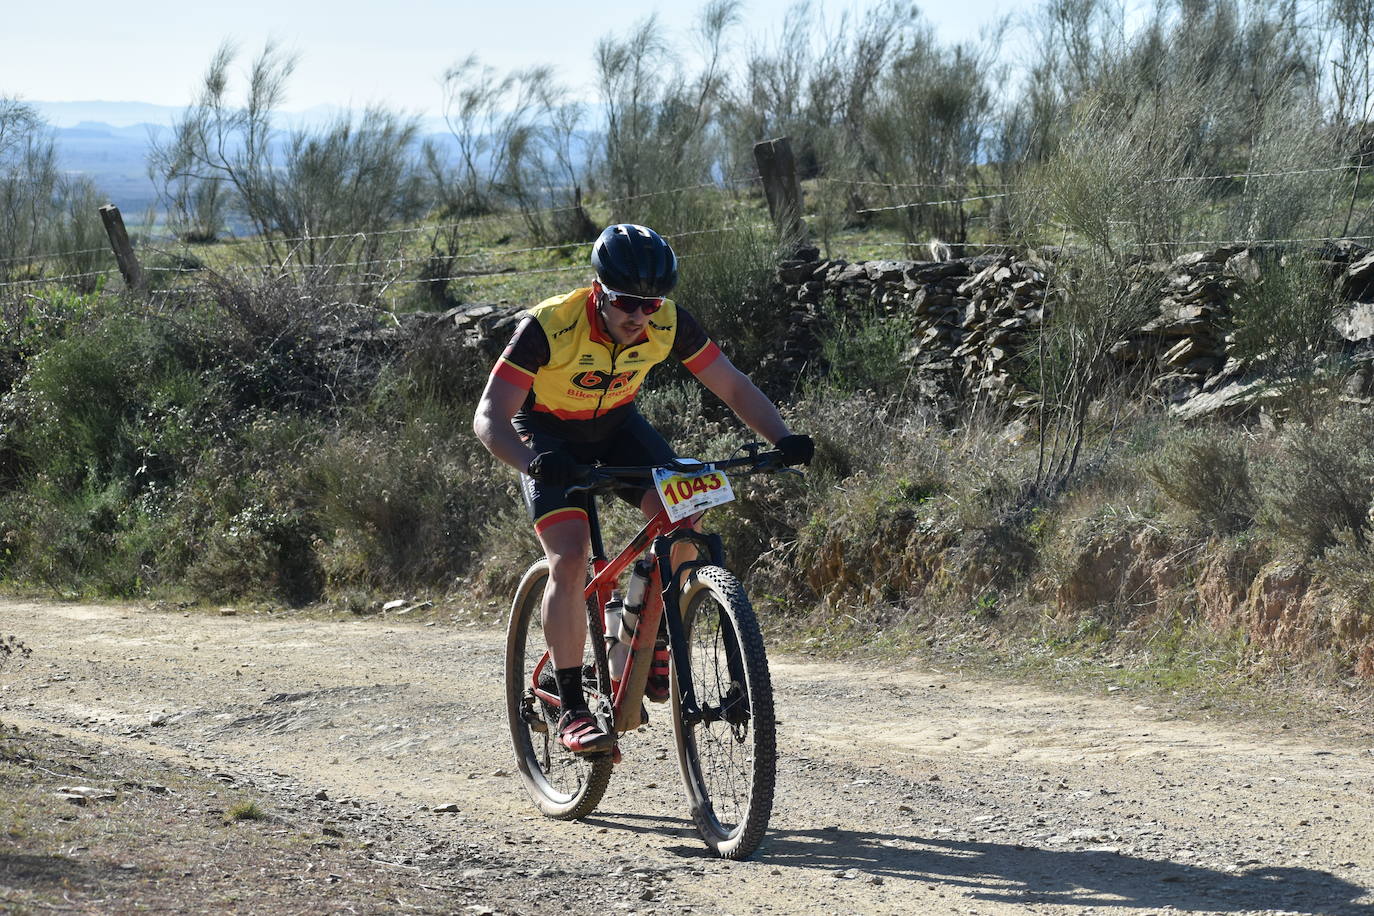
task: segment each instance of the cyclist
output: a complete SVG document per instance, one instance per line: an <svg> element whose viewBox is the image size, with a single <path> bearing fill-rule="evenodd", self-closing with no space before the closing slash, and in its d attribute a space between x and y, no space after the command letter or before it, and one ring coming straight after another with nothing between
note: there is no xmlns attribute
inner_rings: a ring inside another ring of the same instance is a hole
<svg viewBox="0 0 1374 916"><path fill-rule="evenodd" d="M636 410L633 400L649 368L673 355L746 424L780 450L788 464L808 464L814 448L810 437L792 434L772 402L727 358L688 312L667 297L678 281L678 261L670 245L654 231L641 225L619 224L606 228L592 247L591 264L597 276L591 285L547 299L528 311L490 375L474 415L474 433L495 457L521 472L522 494L551 570L541 613L563 710L558 725L559 741L574 754L604 751L614 745L614 736L603 732L588 709L583 690L582 662L587 630L583 594L591 550L585 495L564 492L578 477L578 466L598 461L619 465L662 465L676 457L672 447ZM655 653L647 694L652 701L667 699L667 651L660 647ZM617 494L652 518L660 509L656 491L649 486L621 491Z"/></svg>

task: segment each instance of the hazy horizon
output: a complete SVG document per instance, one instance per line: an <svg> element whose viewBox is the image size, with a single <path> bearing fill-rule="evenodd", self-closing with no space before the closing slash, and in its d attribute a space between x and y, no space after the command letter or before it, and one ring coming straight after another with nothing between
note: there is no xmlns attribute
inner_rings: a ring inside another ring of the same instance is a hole
<svg viewBox="0 0 1374 916"><path fill-rule="evenodd" d="M232 40L241 52L231 72L230 98L238 99L248 63L270 39L299 60L287 86L282 112L306 112L324 105L353 110L373 103L427 117L441 116L443 71L473 53L502 73L547 64L578 99L595 99L595 42L606 35L624 36L650 14L656 15L672 50L690 61L696 48L691 32L704 4L643 3L632 6L598 5L585 8L534 0L516 11L460 0L438 7L428 0L392 0L383 15L355 0L245 0L226 22L226 10L150 0L129 9L91 0L72 0L65 4L24 4L6 12L7 53L0 55L0 94L48 104L112 100L112 104L142 104L179 108L192 103L212 55L225 40ZM943 41L970 40L1000 12L1029 8L1033 0L974 0L962 5L916 4ZM740 50L780 34L794 0L746 0L729 41ZM845 12L866 12L887 0L816 0L813 12L833 27Z"/></svg>

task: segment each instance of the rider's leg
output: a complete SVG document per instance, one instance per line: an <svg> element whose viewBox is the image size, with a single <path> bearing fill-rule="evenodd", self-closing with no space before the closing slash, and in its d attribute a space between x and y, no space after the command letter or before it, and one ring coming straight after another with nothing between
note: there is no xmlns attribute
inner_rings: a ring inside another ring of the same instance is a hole
<svg viewBox="0 0 1374 916"><path fill-rule="evenodd" d="M571 510L559 521L536 527L550 565L550 579L544 595L542 620L553 663L563 710L558 723L559 739L565 747L576 753L600 753L614 746L614 736L603 731L588 709L583 686L583 660L587 628L584 594L590 552L589 529L586 514Z"/></svg>
<svg viewBox="0 0 1374 916"><path fill-rule="evenodd" d="M544 595L542 618L545 636L556 668L563 669L582 666L587 632L586 607L584 596L590 551L589 528L586 516L579 512L537 531L550 565L550 579Z"/></svg>

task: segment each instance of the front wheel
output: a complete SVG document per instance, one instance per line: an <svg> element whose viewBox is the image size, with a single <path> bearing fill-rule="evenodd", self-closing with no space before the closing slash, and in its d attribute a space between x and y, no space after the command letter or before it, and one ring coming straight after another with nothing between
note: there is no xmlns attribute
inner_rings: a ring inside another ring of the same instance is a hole
<svg viewBox="0 0 1374 916"><path fill-rule="evenodd" d="M776 774L776 736L772 689L763 642L754 612L742 587L733 574L717 566L697 567L679 599L688 650L688 666L701 716L686 722L675 661L672 672L673 722L680 767L696 827L708 846L724 859L743 859L753 852L761 840L771 814Z"/></svg>
<svg viewBox="0 0 1374 916"><path fill-rule="evenodd" d="M549 576L548 560L539 560L526 571L517 590L508 625L505 664L505 687L508 720L517 766L525 786L538 809L546 816L567 820L581 818L591 813L604 795L613 766L611 755L581 756L568 752L556 738L558 709L538 698L534 691L534 670L547 651L542 626L542 603ZM551 661L541 673L541 689L557 694ZM590 651L584 667L595 670Z"/></svg>

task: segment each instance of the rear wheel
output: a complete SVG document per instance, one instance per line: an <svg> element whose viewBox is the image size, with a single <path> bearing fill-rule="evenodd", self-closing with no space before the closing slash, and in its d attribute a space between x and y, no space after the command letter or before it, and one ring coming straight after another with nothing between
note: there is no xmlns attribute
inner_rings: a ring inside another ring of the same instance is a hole
<svg viewBox="0 0 1374 916"><path fill-rule="evenodd" d="M526 572L517 590L508 625L505 666L505 684L508 721L517 765L523 782L537 808L546 816L561 819L576 819L592 813L604 794L612 772L611 755L579 756L568 752L557 739L558 708L536 697L532 673L547 651L540 612L549 574L547 559L538 561ZM551 661L541 672L541 689L558 695ZM583 669L590 673L597 669L591 650L587 651ZM594 681L586 686L593 711L598 712ZM595 634L588 643L598 645Z"/></svg>
<svg viewBox="0 0 1374 916"><path fill-rule="evenodd" d="M740 859L749 856L760 843L771 814L776 772L776 735L771 684L762 638L750 603L735 575L717 566L698 567L686 586L680 602L688 649L690 674L701 716L697 721L685 721L675 655L672 673L673 721L679 761L695 825L709 847L723 858Z"/></svg>

